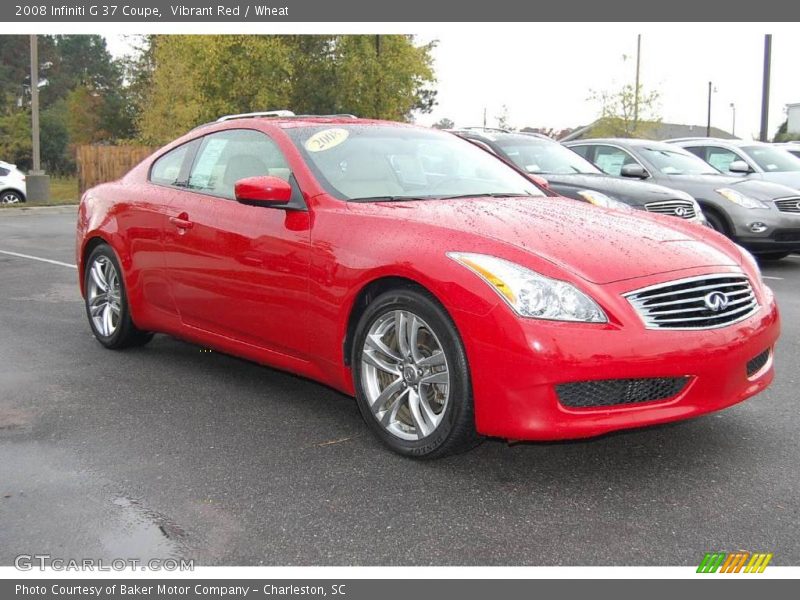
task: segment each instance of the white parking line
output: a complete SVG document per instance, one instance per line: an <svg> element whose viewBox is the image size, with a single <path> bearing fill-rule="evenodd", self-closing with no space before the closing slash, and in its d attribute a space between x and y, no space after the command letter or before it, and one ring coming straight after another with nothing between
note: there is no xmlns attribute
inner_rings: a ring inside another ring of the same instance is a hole
<svg viewBox="0 0 800 600"><path fill-rule="evenodd" d="M76 265L54 260L25 254L8 251L0 250L0 254L3 254L20 258L24 258L28 259L56 265L70 268L77 269Z"/></svg>

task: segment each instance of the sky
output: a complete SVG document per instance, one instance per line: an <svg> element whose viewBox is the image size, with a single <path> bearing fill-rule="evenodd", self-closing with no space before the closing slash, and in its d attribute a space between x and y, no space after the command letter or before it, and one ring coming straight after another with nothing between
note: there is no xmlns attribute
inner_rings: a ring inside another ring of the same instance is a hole
<svg viewBox="0 0 800 600"><path fill-rule="evenodd" d="M434 54L439 103L432 113L418 116L417 122L427 126L445 117L454 121L457 126L481 126L485 107L488 125L494 126L505 105L512 127L547 127L558 129L588 124L598 116L599 106L588 99L592 91L614 91L635 80L636 34L642 33L641 82L645 89L660 92L659 111L662 121L705 126L707 115L708 82L712 80L712 125L730 131L733 126L733 102L736 114L735 134L746 139L759 137L764 33L773 32L769 135L773 135L785 118L785 104L800 102L800 37L797 25L729 24L562 24L532 23L506 24L409 24L405 30L416 34L419 44L437 40ZM123 35L109 35L106 40L113 55L129 53L131 47Z"/></svg>

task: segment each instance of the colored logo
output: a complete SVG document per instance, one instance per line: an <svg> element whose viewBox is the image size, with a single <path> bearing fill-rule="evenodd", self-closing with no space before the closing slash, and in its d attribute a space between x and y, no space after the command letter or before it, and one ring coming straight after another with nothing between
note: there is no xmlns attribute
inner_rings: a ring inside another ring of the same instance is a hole
<svg viewBox="0 0 800 600"><path fill-rule="evenodd" d="M739 552L729 553L717 552L715 553L706 553L703 559L697 569L696 573L763 573L773 556L773 553L759 553Z"/></svg>
<svg viewBox="0 0 800 600"><path fill-rule="evenodd" d="M704 302L708 309L714 312L719 312L725 309L729 303L729 298L723 293L718 291L714 291L704 296Z"/></svg>

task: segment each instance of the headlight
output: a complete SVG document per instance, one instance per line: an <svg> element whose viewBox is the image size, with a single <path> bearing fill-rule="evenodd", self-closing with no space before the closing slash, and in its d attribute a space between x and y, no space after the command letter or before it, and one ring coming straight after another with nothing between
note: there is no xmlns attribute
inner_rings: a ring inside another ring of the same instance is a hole
<svg viewBox="0 0 800 600"><path fill-rule="evenodd" d="M626 211L632 210L630 206L624 203L610 197L605 194L591 190L584 190L577 192L582 198L595 205L608 208Z"/></svg>
<svg viewBox="0 0 800 600"><path fill-rule="evenodd" d="M511 306L518 315L525 317L552 320L602 323L609 321L604 312L592 299L572 285L566 282L549 278L519 265L493 256L471 253L451 252L446 255L465 266L477 274L485 281Z"/></svg>
<svg viewBox="0 0 800 600"><path fill-rule="evenodd" d="M728 200L745 208L751 209L762 208L769 208L766 204L760 201L745 195L735 190L728 188L721 188L716 190L714 190Z"/></svg>

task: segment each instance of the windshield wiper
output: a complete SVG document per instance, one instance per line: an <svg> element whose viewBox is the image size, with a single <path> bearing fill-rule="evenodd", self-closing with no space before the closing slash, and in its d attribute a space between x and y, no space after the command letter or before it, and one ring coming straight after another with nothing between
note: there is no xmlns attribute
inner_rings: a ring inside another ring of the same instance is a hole
<svg viewBox="0 0 800 600"><path fill-rule="evenodd" d="M437 199L448 200L455 199L481 197L501 198L524 197L538 197L532 194L522 193L471 193L467 194L436 197Z"/></svg>
<svg viewBox="0 0 800 600"><path fill-rule="evenodd" d="M391 202L414 201L420 201L432 198L431 197L405 196L379 196L367 197L351 198L349 202Z"/></svg>

